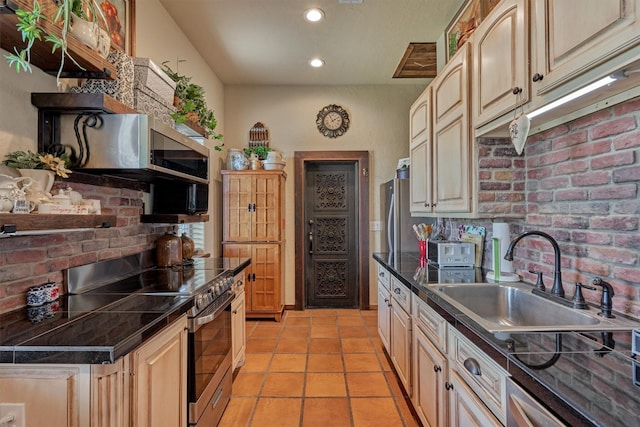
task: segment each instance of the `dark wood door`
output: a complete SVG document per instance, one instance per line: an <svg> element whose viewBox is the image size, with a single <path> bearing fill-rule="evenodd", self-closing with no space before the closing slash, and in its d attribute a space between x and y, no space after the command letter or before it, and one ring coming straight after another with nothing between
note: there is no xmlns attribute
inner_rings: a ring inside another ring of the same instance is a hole
<svg viewBox="0 0 640 427"><path fill-rule="evenodd" d="M357 214L358 198L356 182L357 163L349 161L347 162L305 162L305 191L304 222L306 229L305 269L304 274L306 307L311 308L329 307L333 308L358 307L358 279Z"/></svg>

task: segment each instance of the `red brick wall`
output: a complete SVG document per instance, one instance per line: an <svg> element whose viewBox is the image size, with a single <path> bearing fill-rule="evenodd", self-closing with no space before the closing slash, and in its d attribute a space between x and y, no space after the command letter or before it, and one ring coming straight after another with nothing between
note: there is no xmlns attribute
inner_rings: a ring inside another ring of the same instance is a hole
<svg viewBox="0 0 640 427"><path fill-rule="evenodd" d="M75 183L71 183L72 188L82 194L84 198L101 200L102 212L106 214L117 214L117 226L111 228L82 231L65 231L41 235L19 236L0 238L0 313L12 310L26 305L26 292L29 287L41 284L51 280L62 286L63 279L62 271L67 268L136 253L153 248L156 238L165 232L167 228L140 223L140 216L143 211L142 192L134 190L100 187ZM67 182L58 180L53 188L66 188Z"/></svg>
<svg viewBox="0 0 640 427"><path fill-rule="evenodd" d="M521 172L525 174L523 195L526 199L522 205L517 191L512 209L525 208L526 214L523 220L509 220L496 215L498 219L510 222L513 237L519 232L537 229L551 234L560 244L562 256L562 273L567 295L573 295L575 282L590 283L593 278L598 276L611 283L615 289L614 310L640 318L640 200L638 190L640 177L640 99L635 99L594 113L529 137L522 157L514 157L509 165L507 151L502 160L512 171L512 177L504 173L505 180L515 179L511 186L501 182L501 173L490 167L492 160L481 156L479 165L480 191L480 203L495 197L509 197L509 193L500 196L503 187L507 192L516 190ZM554 258L552 248L545 240L530 237L521 241L516 249L514 267L529 282L534 283L536 277L529 270L544 271L545 284L552 285ZM489 147L495 151L501 140L482 140L478 143L481 155ZM491 239L487 241L483 265L491 269ZM586 290L585 297L597 304L600 299L600 292ZM476 224L486 225L491 236L491 223L486 221L472 221Z"/></svg>

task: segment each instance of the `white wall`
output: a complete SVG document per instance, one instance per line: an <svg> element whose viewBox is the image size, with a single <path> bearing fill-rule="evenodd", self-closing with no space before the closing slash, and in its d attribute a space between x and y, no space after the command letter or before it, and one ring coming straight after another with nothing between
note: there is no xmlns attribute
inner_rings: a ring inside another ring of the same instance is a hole
<svg viewBox="0 0 640 427"><path fill-rule="evenodd" d="M263 122L270 132L271 147L282 152L287 164L285 170L288 176L286 187L286 248L285 283L284 302L288 305L295 304L295 275L294 204L293 157L295 151L332 150L367 150L370 154L370 221L379 220L379 185L394 176L398 159L408 157L409 137L408 132L409 108L424 88L420 85L386 85L377 86L227 86L225 93L225 136L226 146L240 148L248 146L248 130L257 122ZM318 132L315 121L317 113L328 104L342 105L350 114L351 126L347 133L336 139L326 138ZM374 265L371 261L370 276L370 300L373 305L377 304ZM379 251L380 232L370 232L370 251Z"/></svg>

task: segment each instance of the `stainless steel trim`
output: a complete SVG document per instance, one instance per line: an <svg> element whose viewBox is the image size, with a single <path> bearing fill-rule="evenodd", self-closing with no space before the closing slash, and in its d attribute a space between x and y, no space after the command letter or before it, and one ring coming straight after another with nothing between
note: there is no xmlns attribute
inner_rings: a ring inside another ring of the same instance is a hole
<svg viewBox="0 0 640 427"><path fill-rule="evenodd" d="M227 372L231 370L232 362L232 355L230 350L200 397L196 402L189 402L188 409L188 420L189 424L193 424L197 423L199 419L207 408L213 396L218 389L218 387Z"/></svg>
<svg viewBox="0 0 640 427"><path fill-rule="evenodd" d="M203 326L211 322L223 311L230 305L235 296L233 292L229 290L223 295L218 298L226 298L221 302L215 301L200 313L196 314L194 317L189 319L188 324L189 333L194 333Z"/></svg>

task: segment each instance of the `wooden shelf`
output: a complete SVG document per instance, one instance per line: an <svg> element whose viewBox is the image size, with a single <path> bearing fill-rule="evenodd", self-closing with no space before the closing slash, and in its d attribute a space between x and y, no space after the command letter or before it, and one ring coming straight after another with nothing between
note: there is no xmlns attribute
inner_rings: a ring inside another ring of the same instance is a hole
<svg viewBox="0 0 640 427"><path fill-rule="evenodd" d="M179 224L188 223L205 222L209 221L209 214L196 215L176 214L150 214L148 215L141 215L141 223L160 223Z"/></svg>
<svg viewBox="0 0 640 427"><path fill-rule="evenodd" d="M138 111L120 102L108 95L100 93L31 93L31 103L40 110L57 111L61 112L78 111L85 111L102 112L112 114L137 114Z"/></svg>
<svg viewBox="0 0 640 427"><path fill-rule="evenodd" d="M68 34L67 38L68 52L82 68L66 57L62 77L91 78L116 79L116 67L103 58L95 51L81 42L72 35ZM33 0L0 0L0 47L9 52L14 52L14 48L20 50L27 44L22 40L21 33L16 29L17 17L14 12L18 9L31 11L33 7ZM31 52L31 64L47 73L57 75L60 64L61 54L59 48L55 53L51 53L52 47L50 43L36 40ZM49 22L41 21L39 27L48 32L54 33L61 37L61 28ZM51 0L40 0L41 8L47 16L51 16L55 10L55 6Z"/></svg>
<svg viewBox="0 0 640 427"><path fill-rule="evenodd" d="M74 229L89 228L104 228L115 227L117 223L117 215L91 215L93 214L82 215L36 214L38 213L23 214L0 213L0 226L3 228L8 225L15 225L16 232L40 230Z"/></svg>

